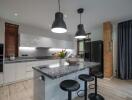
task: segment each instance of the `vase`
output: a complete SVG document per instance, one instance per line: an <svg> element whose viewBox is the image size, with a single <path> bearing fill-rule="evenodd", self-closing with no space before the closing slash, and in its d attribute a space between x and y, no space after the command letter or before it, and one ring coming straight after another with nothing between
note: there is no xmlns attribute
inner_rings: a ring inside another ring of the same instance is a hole
<svg viewBox="0 0 132 100"><path fill-rule="evenodd" d="M59 59L59 62L60 66L64 66L65 60L66 59Z"/></svg>

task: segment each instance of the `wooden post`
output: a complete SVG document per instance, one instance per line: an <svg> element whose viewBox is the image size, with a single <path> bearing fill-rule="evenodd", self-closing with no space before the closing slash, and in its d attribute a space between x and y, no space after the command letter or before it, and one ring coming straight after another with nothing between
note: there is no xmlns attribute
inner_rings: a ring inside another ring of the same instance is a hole
<svg viewBox="0 0 132 100"><path fill-rule="evenodd" d="M107 22L103 23L103 33L104 47L104 77L107 78L111 78L113 75L113 55L112 40L112 26L111 22Z"/></svg>

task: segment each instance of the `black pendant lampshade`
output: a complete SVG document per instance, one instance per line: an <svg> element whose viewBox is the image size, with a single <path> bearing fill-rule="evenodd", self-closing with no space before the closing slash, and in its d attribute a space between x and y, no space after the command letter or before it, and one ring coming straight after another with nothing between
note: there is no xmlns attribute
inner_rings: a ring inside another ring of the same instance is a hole
<svg viewBox="0 0 132 100"><path fill-rule="evenodd" d="M86 38L86 35L83 24L81 24L81 14L82 14L84 9L82 8L78 9L77 11L80 15L80 23L77 27L77 31L75 35L75 38L78 39L82 39Z"/></svg>
<svg viewBox="0 0 132 100"><path fill-rule="evenodd" d="M63 33L67 32L67 28L65 23L63 19L63 13L61 12L60 11L60 0L58 0L59 9L59 13L58 11L55 15L55 19L52 25L51 31L55 33Z"/></svg>

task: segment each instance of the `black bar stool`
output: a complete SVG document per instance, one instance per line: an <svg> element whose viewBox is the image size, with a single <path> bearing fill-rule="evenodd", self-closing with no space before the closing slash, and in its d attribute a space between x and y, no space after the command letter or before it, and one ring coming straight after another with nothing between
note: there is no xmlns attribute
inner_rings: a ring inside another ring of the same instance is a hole
<svg viewBox="0 0 132 100"><path fill-rule="evenodd" d="M80 87L80 85L77 81L73 80L65 80L60 83L60 88L65 91L68 91L68 100L72 100L72 92L78 90Z"/></svg>
<svg viewBox="0 0 132 100"><path fill-rule="evenodd" d="M87 100L87 82L90 82L94 80L95 79L91 76L86 74L81 74L81 76L80 74L78 78L83 81L84 81L84 97L85 95L84 100Z"/></svg>
<svg viewBox="0 0 132 100"><path fill-rule="evenodd" d="M89 97L90 100L104 100L103 96L101 96L101 95L97 93L97 78L102 78L103 76L103 74L101 73L98 73L94 74L95 78L95 93L90 93L88 97Z"/></svg>

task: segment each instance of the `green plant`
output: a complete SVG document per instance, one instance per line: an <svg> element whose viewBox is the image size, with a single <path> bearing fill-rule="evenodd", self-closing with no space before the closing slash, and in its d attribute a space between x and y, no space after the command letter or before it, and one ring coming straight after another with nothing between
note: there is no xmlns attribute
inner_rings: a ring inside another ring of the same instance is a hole
<svg viewBox="0 0 132 100"><path fill-rule="evenodd" d="M58 55L60 58L65 58L67 54L67 51L65 50L63 50L59 52Z"/></svg>

